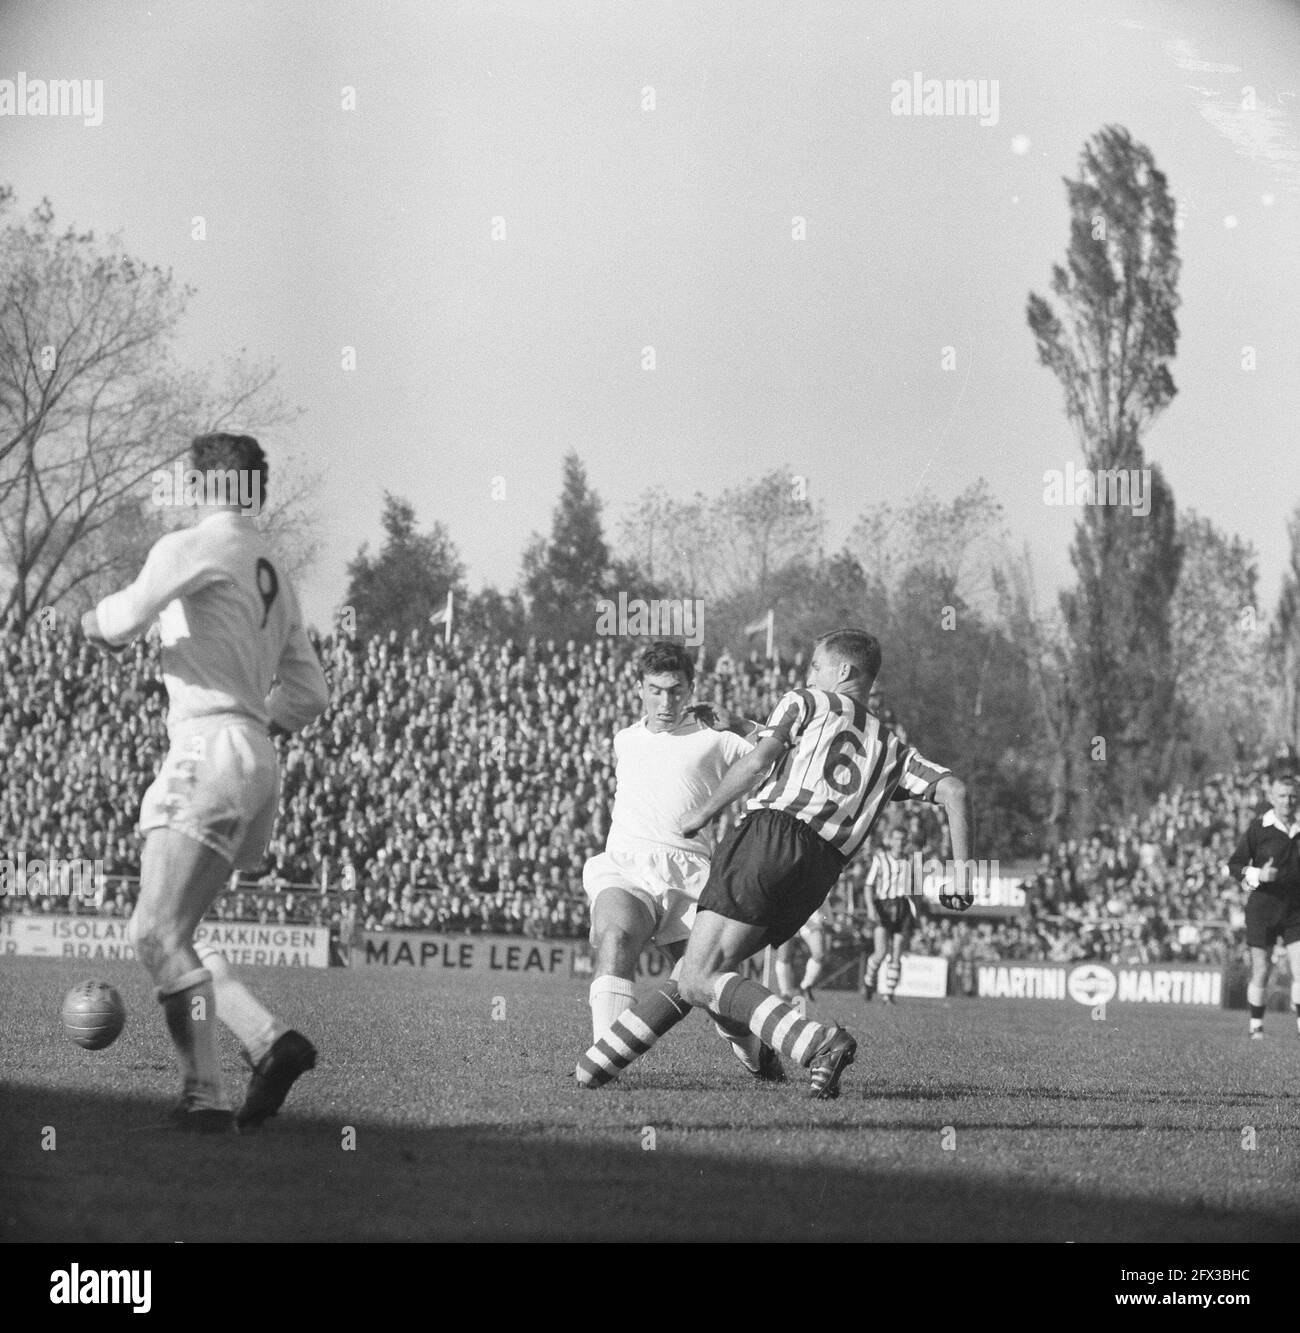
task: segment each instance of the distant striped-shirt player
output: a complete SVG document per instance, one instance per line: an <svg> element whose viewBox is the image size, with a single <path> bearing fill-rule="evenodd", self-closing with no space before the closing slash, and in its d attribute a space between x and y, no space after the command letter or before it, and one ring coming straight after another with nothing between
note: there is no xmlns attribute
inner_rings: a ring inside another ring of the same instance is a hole
<svg viewBox="0 0 1300 1333"><path fill-rule="evenodd" d="M114 652L158 623L163 676L169 699L167 757L142 802L139 825L144 841L138 898L129 928L138 957L151 975L181 1069L184 1090L171 1122L189 1133L250 1130L277 1112L294 1080L315 1064L315 1047L258 1003L214 947L193 945L196 927L237 868L253 868L265 854L277 812L279 788L278 760L268 729L298 730L322 713L330 700L324 674L304 630L296 596L250 517L235 504L217 501L198 524L159 539L132 585L105 598L83 617L82 630L92 643ZM196 437L190 448L190 467L205 477L209 496L264 495L268 469L260 444L248 435L213 434ZM212 1016L220 1017L239 1037L253 1072L246 1097L236 1117L222 1088ZM232 474L248 485L226 485Z"/></svg>
<svg viewBox="0 0 1300 1333"><path fill-rule="evenodd" d="M885 965L884 979L879 988L882 1000L891 1004L901 977L901 954L909 942L917 917L913 859L906 854L906 832L899 827L889 833L886 847L873 852L864 887L865 903L873 947L864 971L863 998L870 1001L876 992L882 965Z"/></svg>
<svg viewBox="0 0 1300 1333"><path fill-rule="evenodd" d="M963 782L947 770L929 763L890 732L867 708L868 694L881 665L880 647L875 637L859 629L842 629L817 640L805 688L783 695L753 750L733 764L713 794L681 827L687 837L710 822L729 804L764 779L748 803L748 817L715 852L677 982L668 984L626 1012L580 1061L575 1075L582 1086L597 1087L608 1082L698 1004L746 1026L766 1043L811 1071L813 1098L837 1097L841 1072L854 1058L858 1043L844 1030L803 1019L797 1008L737 973L741 963L762 948L787 941L825 900L850 857L863 846L886 801L894 798L934 801L943 806L949 825L957 881L946 901L956 908L971 905L963 883L969 860L969 801Z"/></svg>

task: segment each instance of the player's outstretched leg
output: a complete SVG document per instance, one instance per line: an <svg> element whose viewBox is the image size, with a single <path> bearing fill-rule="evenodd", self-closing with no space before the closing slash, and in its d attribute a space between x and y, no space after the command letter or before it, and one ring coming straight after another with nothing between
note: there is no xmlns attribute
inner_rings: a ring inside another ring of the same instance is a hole
<svg viewBox="0 0 1300 1333"><path fill-rule="evenodd" d="M811 1096L817 1100L838 1097L840 1076L856 1055L857 1042L839 1026L828 1027L803 1018L796 1007L780 999L758 983L747 980L734 972L717 976L714 983L715 1009L725 1017L746 1023L752 1032L768 1045L808 1069L812 1077Z"/></svg>
<svg viewBox="0 0 1300 1333"><path fill-rule="evenodd" d="M622 1012L606 1032L578 1061L575 1076L580 1087L595 1088L603 1086L611 1081L638 1057L647 1051L690 1012L691 1008L681 997L675 981L670 980L645 998Z"/></svg>
<svg viewBox="0 0 1300 1333"><path fill-rule="evenodd" d="M236 1116L236 1125L242 1132L253 1129L278 1112L294 1082L304 1073L316 1066L317 1051L310 1041L267 1010L238 978L216 946L205 944L197 946L196 952L212 976L217 1016L239 1038L245 1060L252 1072L244 1102Z"/></svg>

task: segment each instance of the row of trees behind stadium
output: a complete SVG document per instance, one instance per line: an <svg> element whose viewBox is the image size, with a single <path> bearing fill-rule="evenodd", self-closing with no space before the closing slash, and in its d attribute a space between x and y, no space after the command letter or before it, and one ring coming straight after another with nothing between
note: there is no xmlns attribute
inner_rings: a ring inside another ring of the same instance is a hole
<svg viewBox="0 0 1300 1333"><path fill-rule="evenodd" d="M1031 294L1026 316L1042 362L1056 374L1088 469L1152 469L1151 512L1139 518L1128 505L1084 505L1071 551L1077 581L1052 609L1038 605L1028 558L1013 551L996 500L981 480L947 504L926 495L864 511L842 550L824 549L825 521L799 478L779 469L716 496L646 493L609 533L579 457L567 456L551 530L528 543L516 588L470 592L451 532L439 522L421 532L411 503L386 495L383 546L352 561L346 598L359 634L424 632L453 592L457 633L470 638L592 640L599 599L702 600L705 656L749 654L760 642L745 631L773 610L778 654L790 661L828 626L857 622L877 631L886 647L885 693L918 745L972 779L1003 854L1041 843L1043 827L1074 833L1140 809L1159 792L1300 738L1300 507L1289 524L1290 562L1272 615L1257 606L1255 551L1193 511L1180 511L1160 470L1143 456L1142 435L1173 397L1178 270L1173 200L1147 149L1113 126L1085 145L1078 178L1067 181L1072 231L1065 264L1053 268L1050 300ZM218 374L198 374L177 363L172 344L192 291L92 234L57 229L49 202L17 221L11 191L0 189L0 535L4 538L0 620L19 633L43 607L77 610L137 570L163 519L144 502L149 475L178 458L193 433L256 422L261 435L295 419L276 391L274 367L236 358ZM296 458L278 458L271 502L260 520L299 577L320 551L312 498L319 480Z"/></svg>

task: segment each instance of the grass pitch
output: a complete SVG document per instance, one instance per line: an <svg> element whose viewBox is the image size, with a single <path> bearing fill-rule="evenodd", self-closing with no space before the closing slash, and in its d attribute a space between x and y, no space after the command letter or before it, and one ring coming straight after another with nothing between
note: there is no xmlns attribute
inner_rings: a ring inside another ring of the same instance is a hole
<svg viewBox="0 0 1300 1333"><path fill-rule="evenodd" d="M1266 1041L1248 1042L1244 1013L1152 1008L1113 1009L1104 1023L1073 1003L955 1000L864 1004L850 992L825 992L813 1016L844 1020L861 1043L837 1103L807 1101L802 1070L785 1086L754 1085L701 1015L693 1015L615 1085L595 1093L577 1088L571 1070L590 1033L582 982L422 975L379 968L320 971L242 969L254 991L320 1047L320 1065L295 1087L282 1113L255 1136L198 1140L158 1127L178 1085L163 1024L141 969L129 963L0 959L0 1237L7 1241L703 1240L1012 1241L1285 1241L1300 1232L1300 1043L1290 1016L1269 1014ZM125 1034L106 1052L82 1052L63 1035L58 1014L65 991L90 975L116 984L130 1010ZM237 1099L246 1079L233 1042L223 1031L223 1071Z"/></svg>

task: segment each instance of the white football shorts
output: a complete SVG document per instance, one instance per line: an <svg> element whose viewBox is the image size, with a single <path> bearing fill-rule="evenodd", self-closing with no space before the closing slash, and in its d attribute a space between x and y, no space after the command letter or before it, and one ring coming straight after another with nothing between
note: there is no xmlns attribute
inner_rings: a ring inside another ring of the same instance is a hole
<svg viewBox="0 0 1300 1333"><path fill-rule="evenodd" d="M655 922L653 941L662 947L687 939L695 917L697 900L708 878L709 861L704 855L620 833L610 833L605 851L586 861L583 872L583 887L592 908L601 892L610 887L619 887L642 902L651 913Z"/></svg>
<svg viewBox="0 0 1300 1333"><path fill-rule="evenodd" d="M172 736L169 751L155 781L144 795L138 828L143 835L156 828L171 828L214 850L236 869L254 869L265 856L278 808L279 776L276 750L265 730L251 719L233 714L195 718L180 725Z"/></svg>

